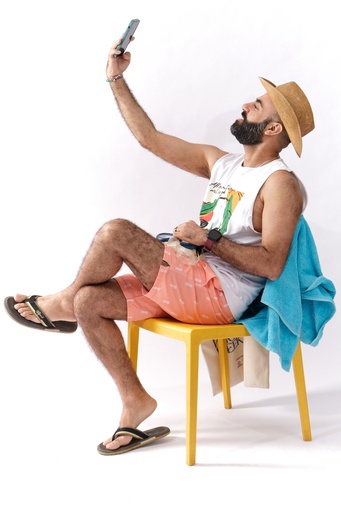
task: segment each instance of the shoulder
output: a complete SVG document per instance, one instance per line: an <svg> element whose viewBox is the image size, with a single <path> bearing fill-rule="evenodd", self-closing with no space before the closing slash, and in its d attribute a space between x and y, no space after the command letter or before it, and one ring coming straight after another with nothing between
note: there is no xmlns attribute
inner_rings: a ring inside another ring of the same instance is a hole
<svg viewBox="0 0 341 512"><path fill-rule="evenodd" d="M293 191L298 190L296 191L300 192L300 185L298 180L296 176L293 172L286 170L277 170L271 174L266 180L263 186L263 189L268 189L271 191L276 191L274 190L285 188Z"/></svg>
<svg viewBox="0 0 341 512"><path fill-rule="evenodd" d="M289 206L297 208L301 211L303 210L305 202L305 197L298 179L297 178L294 173L286 170L278 170L269 176L263 185L260 192L260 197L263 203L276 202L285 203Z"/></svg>
<svg viewBox="0 0 341 512"><path fill-rule="evenodd" d="M212 164L210 167L210 171L211 175L217 172L223 173L223 174L235 165L242 163L244 156L242 155L226 152L221 152L220 154L218 153L215 154L215 158L212 159Z"/></svg>
<svg viewBox="0 0 341 512"><path fill-rule="evenodd" d="M209 170L209 174L211 175L213 169L219 161L220 161L231 153L226 152L216 147L211 146L207 146L207 159Z"/></svg>

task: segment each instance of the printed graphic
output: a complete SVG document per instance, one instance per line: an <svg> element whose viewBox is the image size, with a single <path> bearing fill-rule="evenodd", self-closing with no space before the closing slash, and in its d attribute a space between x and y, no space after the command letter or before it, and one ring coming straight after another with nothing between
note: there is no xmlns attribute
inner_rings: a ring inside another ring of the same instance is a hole
<svg viewBox="0 0 341 512"><path fill-rule="evenodd" d="M202 205L200 213L200 227L211 229L217 228L223 234L227 231L227 227L233 212L245 193L237 191L228 186L224 186L220 183L211 183Z"/></svg>

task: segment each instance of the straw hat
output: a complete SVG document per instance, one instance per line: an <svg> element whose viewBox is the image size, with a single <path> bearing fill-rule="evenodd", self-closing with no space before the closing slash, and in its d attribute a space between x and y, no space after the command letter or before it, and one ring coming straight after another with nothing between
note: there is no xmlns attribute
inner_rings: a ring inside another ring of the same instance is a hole
<svg viewBox="0 0 341 512"><path fill-rule="evenodd" d="M259 77L262 84L265 88L280 117L287 132L291 142L297 154L300 158L302 151L302 137L314 129L314 119L311 107L307 98L298 85L294 82L289 82L276 87L273 83L266 79Z"/></svg>

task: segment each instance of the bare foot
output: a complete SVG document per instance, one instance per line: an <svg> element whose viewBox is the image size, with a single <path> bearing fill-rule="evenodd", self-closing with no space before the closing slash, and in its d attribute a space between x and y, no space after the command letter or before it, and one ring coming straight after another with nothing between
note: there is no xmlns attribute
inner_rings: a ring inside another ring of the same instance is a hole
<svg viewBox="0 0 341 512"><path fill-rule="evenodd" d="M120 422L120 427L124 427L137 428L139 424L149 417L155 410L157 406L157 401L150 396L147 393L142 402L141 400L137 401L138 405L138 410L136 407L132 409L126 408L123 412ZM123 435L114 440L111 438L102 443L107 449L111 450L115 450L122 446L128 445L132 439L132 437L128 435Z"/></svg>
<svg viewBox="0 0 341 512"><path fill-rule="evenodd" d="M76 320L74 315L72 301L68 298L66 293L61 292L54 295L39 297L36 301L37 304L42 311L52 322L57 321L74 321ZM40 323L38 318L33 313L27 304L22 301L27 298L27 295L20 294L16 294L14 298L17 303L14 307L22 317L35 323Z"/></svg>

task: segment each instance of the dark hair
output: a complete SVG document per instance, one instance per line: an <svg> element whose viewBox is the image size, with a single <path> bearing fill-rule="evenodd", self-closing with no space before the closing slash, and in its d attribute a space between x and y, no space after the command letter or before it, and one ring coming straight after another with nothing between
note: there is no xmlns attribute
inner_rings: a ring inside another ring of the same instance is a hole
<svg viewBox="0 0 341 512"><path fill-rule="evenodd" d="M276 115L272 117L272 121L277 122L281 124L282 128L281 134L279 135L282 147L282 148L286 148L291 142L291 141L288 134L286 129L279 115Z"/></svg>

